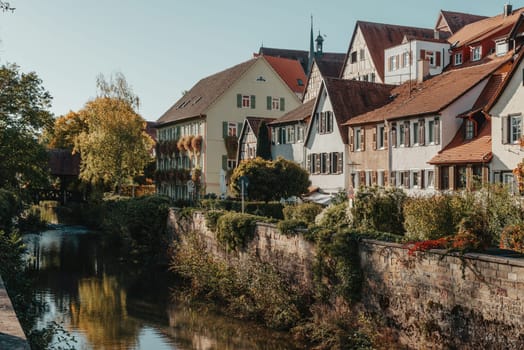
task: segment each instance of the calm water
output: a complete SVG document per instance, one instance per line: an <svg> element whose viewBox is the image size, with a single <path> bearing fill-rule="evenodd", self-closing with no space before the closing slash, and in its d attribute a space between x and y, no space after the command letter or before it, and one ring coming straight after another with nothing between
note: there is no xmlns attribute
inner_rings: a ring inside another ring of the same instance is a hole
<svg viewBox="0 0 524 350"><path fill-rule="evenodd" d="M98 235L89 233L82 228L69 226L57 226L56 229L25 237L30 252L29 269L36 278L35 294L48 305L39 318L37 327L43 327L53 321L61 325L77 340L72 344L78 349L176 349L183 350L196 349L200 350L295 349L284 334L269 331L258 326L209 313L193 310L170 301L168 288L173 285L167 273L152 271L139 271L120 257L118 252L108 244L104 244ZM65 344L56 338L55 345Z"/></svg>

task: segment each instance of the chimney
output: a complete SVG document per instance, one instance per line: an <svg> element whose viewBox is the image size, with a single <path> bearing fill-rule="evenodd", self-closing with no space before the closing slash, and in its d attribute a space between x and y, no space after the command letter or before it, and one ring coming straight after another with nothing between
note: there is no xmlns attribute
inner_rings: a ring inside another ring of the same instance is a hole
<svg viewBox="0 0 524 350"><path fill-rule="evenodd" d="M424 59L420 59L417 63L418 67L417 68L417 81L418 83L422 83L426 78L429 74L429 61Z"/></svg>
<svg viewBox="0 0 524 350"><path fill-rule="evenodd" d="M511 15L512 13L512 5L510 4L505 4L504 7L504 11L503 13L504 17L507 17Z"/></svg>

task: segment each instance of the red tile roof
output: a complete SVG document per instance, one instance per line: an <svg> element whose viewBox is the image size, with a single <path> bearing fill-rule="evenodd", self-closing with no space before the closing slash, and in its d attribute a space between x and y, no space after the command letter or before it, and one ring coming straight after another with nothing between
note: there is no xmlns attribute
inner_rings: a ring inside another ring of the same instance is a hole
<svg viewBox="0 0 524 350"><path fill-rule="evenodd" d="M464 123L462 126L457 132L452 141L441 151L428 162L430 164L456 164L479 163L486 163L491 161L492 155L491 122L490 120L486 120L482 128L477 136L471 140L464 140Z"/></svg>
<svg viewBox="0 0 524 350"><path fill-rule="evenodd" d="M345 60L344 67L351 54L352 46L356 34L359 27L366 42L366 43L378 75L383 82L384 80L384 49L401 44L406 35L421 39L424 38L434 38L434 29L385 24L361 21L357 21Z"/></svg>
<svg viewBox="0 0 524 350"><path fill-rule="evenodd" d="M457 43L457 47L460 47L478 42L493 35L498 35L503 36L508 34L511 30L523 11L524 11L524 7L513 11L509 16L505 16L502 14L495 16L486 18L469 24L465 26L449 38L448 41L452 44Z"/></svg>
<svg viewBox="0 0 524 350"><path fill-rule="evenodd" d="M276 125L294 122L303 121L310 117L315 103L315 98L305 103L292 110L281 117L268 124L272 125Z"/></svg>
<svg viewBox="0 0 524 350"><path fill-rule="evenodd" d="M164 124L186 119L197 117L205 114L208 108L238 79L257 61L257 57L205 78L201 80L196 84L186 93L168 110L156 121L158 126Z"/></svg>
<svg viewBox="0 0 524 350"><path fill-rule="evenodd" d="M254 132L255 136L259 136L258 135L259 128L263 120L264 121L266 122L266 125L275 120L273 119L275 118L269 118L251 117L246 117L246 121L250 127L253 132Z"/></svg>
<svg viewBox="0 0 524 350"><path fill-rule="evenodd" d="M488 18L485 16L483 16L465 13L441 10L440 14L444 19L448 26L452 34L456 33L459 30L465 26L483 19Z"/></svg>
<svg viewBox="0 0 524 350"><path fill-rule="evenodd" d="M324 85L327 91L339 129L341 133L342 140L347 144L348 140L347 132L343 126L345 122L356 116L380 107L387 103L389 97L394 86L382 84L360 81L339 79L326 77L324 80Z"/></svg>
<svg viewBox="0 0 524 350"><path fill-rule="evenodd" d="M511 69L508 73L496 92L494 97L488 104L485 108L486 112L490 113L491 108L495 105L502 94L514 75L518 70L518 68L524 57L524 50L521 50L517 57L513 62Z"/></svg>
<svg viewBox="0 0 524 350"><path fill-rule="evenodd" d="M301 94L304 92L305 87L306 77L302 68L299 61L290 59L277 57L267 56L263 56L266 60L273 68L279 76L280 76L293 92ZM299 80L303 83L299 84Z"/></svg>
<svg viewBox="0 0 524 350"><path fill-rule="evenodd" d="M442 73L427 80L419 84L412 82L408 82L399 86L392 91L393 97L387 105L356 117L350 120L346 125L358 125L413 116L438 113L455 101L483 80L509 60L511 57L503 57L481 65L463 68Z"/></svg>

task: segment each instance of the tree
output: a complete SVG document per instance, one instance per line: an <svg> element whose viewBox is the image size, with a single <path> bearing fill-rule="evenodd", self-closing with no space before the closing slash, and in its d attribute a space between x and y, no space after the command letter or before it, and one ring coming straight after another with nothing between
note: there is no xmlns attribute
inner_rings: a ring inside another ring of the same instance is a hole
<svg viewBox="0 0 524 350"><path fill-rule="evenodd" d="M241 176L247 176L249 183L247 191L249 199L266 201L275 200L297 196L307 192L307 189L310 184L308 173L297 164L293 162L280 157L275 161L270 161L257 157L257 158L244 161L234 170L231 179L231 190L236 196L240 195L241 191L239 180Z"/></svg>
<svg viewBox="0 0 524 350"><path fill-rule="evenodd" d="M41 186L48 180L47 161L47 155L45 149L38 140L42 130L52 124L52 115L48 110L51 103L51 95L43 88L41 79L34 72L28 73L21 73L17 65L10 64L0 67L0 187L20 188Z"/></svg>
<svg viewBox="0 0 524 350"><path fill-rule="evenodd" d="M266 122L262 121L259 126L257 138L256 156L267 160L271 160L271 149L269 136L268 129Z"/></svg>
<svg viewBox="0 0 524 350"><path fill-rule="evenodd" d="M87 122L87 130L81 132L75 139L75 150L81 153L81 159L80 179L96 185L102 183L110 185L115 193L119 193L122 185L140 173L151 159L149 151L154 143L145 131L146 124L142 117L133 109L138 107L138 100L125 80L124 75L119 74L116 80L111 79L109 83L100 75L98 79L99 96L85 105L84 109L79 112Z"/></svg>
<svg viewBox="0 0 524 350"><path fill-rule="evenodd" d="M45 133L45 137L47 140L49 149L50 148L74 149L75 139L83 132L88 131L88 126L86 118L86 113L81 113L70 111L69 113L56 119L52 127L47 129Z"/></svg>

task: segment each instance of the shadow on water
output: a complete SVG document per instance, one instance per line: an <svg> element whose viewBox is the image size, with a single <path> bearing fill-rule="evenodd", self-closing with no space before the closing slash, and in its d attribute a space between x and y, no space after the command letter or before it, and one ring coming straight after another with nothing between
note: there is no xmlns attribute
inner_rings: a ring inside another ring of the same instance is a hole
<svg viewBox="0 0 524 350"><path fill-rule="evenodd" d="M35 279L35 296L48 305L38 319L37 327L42 327L51 322L59 323L76 338L75 349L157 349L200 350L223 349L227 350L262 349L296 349L284 334L269 331L258 326L236 321L213 313L198 311L170 301L169 297L170 275L163 271L145 270L140 265L130 265L117 247L104 240L102 235L91 233L80 227L55 225L53 229L40 233L25 236L29 252L28 269ZM60 341L55 337L55 345L60 346Z"/></svg>

